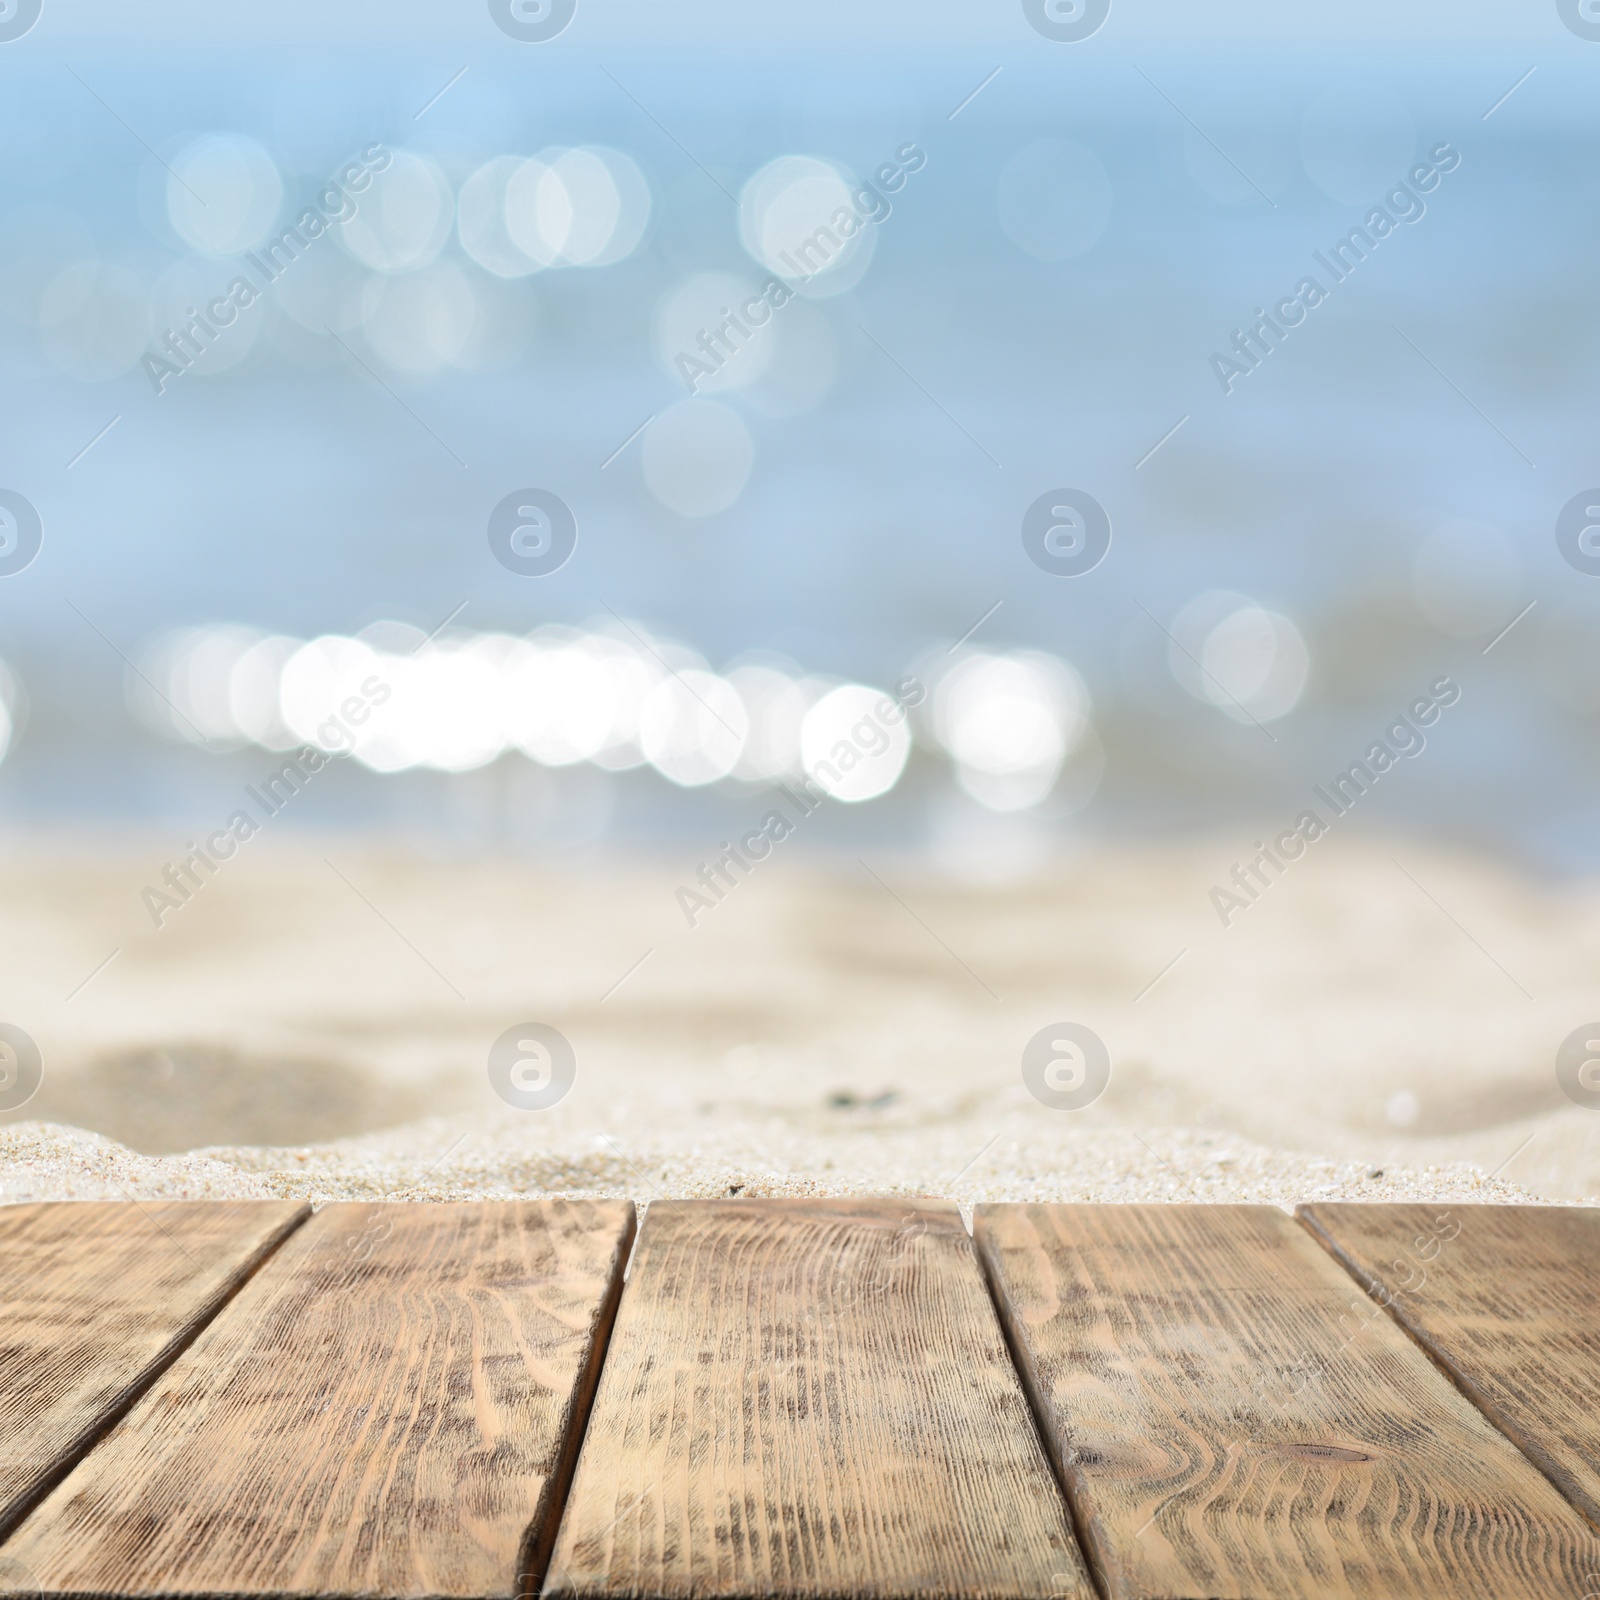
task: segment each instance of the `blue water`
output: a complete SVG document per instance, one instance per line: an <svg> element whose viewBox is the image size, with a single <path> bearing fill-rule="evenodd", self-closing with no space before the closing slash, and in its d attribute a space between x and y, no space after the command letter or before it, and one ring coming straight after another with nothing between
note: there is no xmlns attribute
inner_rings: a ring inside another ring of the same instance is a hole
<svg viewBox="0 0 1600 1600"><path fill-rule="evenodd" d="M1547 19L1514 49L1165 48L1115 31L1068 52L1009 26L971 49L878 41L860 52L734 48L725 16L652 51L572 33L537 50L511 48L475 12L454 33L217 51L196 32L109 49L49 29L0 48L0 219L43 204L80 218L96 254L149 281L186 252L160 218L158 168L200 132L233 131L261 141L298 197L371 139L432 156L458 184L491 156L594 141L630 154L651 184L653 213L639 250L618 266L540 273L513 286L537 314L531 348L503 373L372 376L327 339L292 358L267 335L239 366L153 392L140 370L89 383L54 368L24 320L0 313L0 481L39 507L47 536L37 562L0 583L0 653L26 688L28 720L0 771L0 821L176 822L251 776L249 752L223 757L159 742L126 711L124 655L181 623L239 621L307 637L392 617L514 631L619 612L681 637L717 664L754 647L782 650L809 670L885 682L1001 602L973 643L1047 648L1070 659L1090 684L1106 774L1088 807L1043 823L1062 832L1181 828L1275 817L1361 753L1378 725L1445 671L1464 694L1427 751L1373 797L1370 822L1499 845L1558 868L1595 864L1593 639L1600 584L1562 562L1552 532L1560 506L1599 478L1600 325L1592 283L1600 230L1600 53ZM741 249L732 192L774 156L801 152L867 170L909 139L928 155L878 228L873 264L851 292L815 303L841 351L832 391L805 415L769 418L729 394L755 445L751 479L727 511L686 521L649 493L630 432L684 395L652 351L651 316L662 295L697 270L761 275ZM647 773L525 804L518 773L384 779L352 770L306 808L307 821L536 837L547 812L551 840L704 832L726 797L679 794ZM1294 617L1312 654L1305 699L1265 735L1185 696L1171 681L1161 626L1199 592L1235 589ZM1444 140L1461 156L1415 225L1400 227L1271 357L1224 396L1207 358L1307 273L1417 157ZM995 186L1014 155L1044 137L1092 150L1112 185L1109 222L1086 255L1053 264L1025 254L1000 226ZM1503 616L1538 602L1505 639L1444 634L1418 610L1409 575L1420 542L1451 518L1491 524L1514 545L1523 569ZM1348 95L1356 155L1369 94L1410 121L1411 155L1373 170L1369 201L1333 199L1305 171L1306 108ZM579 518L578 553L550 578L519 579L494 562L484 532L490 507L528 483L554 489ZM1084 578L1054 579L1029 563L1018 532L1024 509L1062 484L1092 492L1112 516L1112 553ZM917 845L949 779L937 761L919 758L901 792L847 821ZM1258 172L1274 203L1226 204L1195 180L1194 163L1214 162L1187 117ZM461 64L470 70L420 119L415 112ZM996 64L1003 69L952 121L950 112ZM1538 70L1485 120L1484 113L1528 66Z"/></svg>

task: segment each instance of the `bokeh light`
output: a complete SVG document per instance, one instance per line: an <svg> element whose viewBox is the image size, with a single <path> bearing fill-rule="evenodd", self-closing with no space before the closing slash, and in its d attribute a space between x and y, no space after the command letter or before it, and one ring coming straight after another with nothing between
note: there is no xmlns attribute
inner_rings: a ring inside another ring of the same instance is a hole
<svg viewBox="0 0 1600 1600"><path fill-rule="evenodd" d="M747 181L740 195L739 229L744 248L762 267L811 295L830 296L854 287L870 262L875 245L875 225L852 198L852 178L834 164L810 156L786 155L766 164Z"/></svg>
<svg viewBox="0 0 1600 1600"><path fill-rule="evenodd" d="M530 257L513 239L507 227L506 196L509 183L524 163L517 157L501 155L481 166L462 184L457 203L457 229L462 248L473 261L495 276L509 279L523 277L538 270L543 263Z"/></svg>
<svg viewBox="0 0 1600 1600"><path fill-rule="evenodd" d="M192 363L187 370L202 374L219 372L237 365L249 355L261 332L268 307L258 304L241 310L234 308L226 325L212 316L207 304L216 300L226 286L215 263L200 257L188 257L174 264L156 280L149 295L147 328L150 348L166 354L163 343L170 329L184 335L185 351ZM216 330L208 335L205 323L194 333L193 326L200 316Z"/></svg>
<svg viewBox="0 0 1600 1600"><path fill-rule="evenodd" d="M1291 619L1232 591L1211 591L1196 598L1180 611L1172 624L1168 658L1173 677L1193 696L1239 722L1266 723L1288 714L1299 703L1309 677L1310 655L1300 631Z"/></svg>
<svg viewBox="0 0 1600 1600"><path fill-rule="evenodd" d="M701 273L684 280L663 296L656 309L653 330L655 354L663 369L679 382L685 382L685 370L692 376L696 393L746 388L764 373L774 356L777 330L770 324L785 314L766 308L765 323L754 326L746 322L739 309L758 296L756 283L727 273Z"/></svg>
<svg viewBox="0 0 1600 1600"><path fill-rule="evenodd" d="M727 674L748 711L750 727L733 775L750 782L775 782L801 773L801 729L807 712L829 687L818 680L802 679L792 663L772 664L757 661L742 663Z"/></svg>
<svg viewBox="0 0 1600 1600"><path fill-rule="evenodd" d="M419 650L403 655L379 654L357 691L371 731L359 734L353 751L357 758L391 771L410 764L445 772L466 772L494 760L506 746L501 678L496 640L459 637L428 642Z"/></svg>
<svg viewBox="0 0 1600 1600"><path fill-rule="evenodd" d="M429 159L404 149L394 151L389 166L373 174L369 187L356 197L356 214L336 227L336 234L345 249L361 263L379 272L408 272L427 266L436 259L451 234L454 220L454 201L450 185L441 169Z"/></svg>
<svg viewBox="0 0 1600 1600"><path fill-rule="evenodd" d="M615 151L593 147L546 149L504 175L503 219L507 241L535 268L562 266L606 266L626 258L637 246L648 220L650 205L649 187L631 159Z"/></svg>
<svg viewBox="0 0 1600 1600"><path fill-rule="evenodd" d="M362 732L364 725L342 711L344 705L363 705L368 697L362 690L363 683L380 681L378 654L362 640L330 635L316 638L301 646L284 664L279 680L279 716L300 743L331 753L348 751L372 735Z"/></svg>
<svg viewBox="0 0 1600 1600"><path fill-rule="evenodd" d="M642 705L639 721L640 746L653 767L671 781L685 787L701 786L731 774L737 764L749 727L749 716L735 686L711 673L692 669L673 673L658 683Z"/></svg>
<svg viewBox="0 0 1600 1600"><path fill-rule="evenodd" d="M283 635L272 635L256 639L238 654L228 672L226 691L227 713L231 731L244 740L272 751L288 750L295 744L295 736L280 712L279 687L285 665L300 647L302 641Z"/></svg>
<svg viewBox="0 0 1600 1600"><path fill-rule="evenodd" d="M1083 737L1089 722L1090 698L1079 674L1064 660L1040 651L1018 651L1003 656L975 653L964 657L940 677L934 688L932 713L936 737L955 762L958 782L969 795L994 812L1019 811L1038 804L1049 794L1064 763Z"/></svg>
<svg viewBox="0 0 1600 1600"><path fill-rule="evenodd" d="M16 726L16 709L19 698L19 691L15 678L4 661L0 659L0 763L4 760L11 747Z"/></svg>
<svg viewBox="0 0 1600 1600"><path fill-rule="evenodd" d="M231 710L231 679L236 664L261 641L260 633L248 627L223 625L175 630L154 640L135 662L127 680L130 703L143 722L167 736L226 747L245 742Z"/></svg>
<svg viewBox="0 0 1600 1600"><path fill-rule="evenodd" d="M809 675L787 657L762 654L742 658L719 675L692 648L615 616L585 629L547 623L525 636L463 632L432 639L408 623L378 621L357 636L323 635L308 641L236 625L193 626L159 636L142 649L128 680L129 698L142 720L165 735L221 752L249 744L280 754L310 747L386 775L417 769L466 773L511 753L548 769L587 765L608 773L648 765L676 787L699 788L725 780L763 788L809 775L825 794L853 803L883 795L898 782L912 747L907 715L884 690ZM1059 754L1077 737L1067 711L1088 705L1075 674L1054 658L1019 653L1007 661L1024 664L1060 723L1048 748Z"/></svg>
<svg viewBox="0 0 1600 1600"><path fill-rule="evenodd" d="M597 258L608 243L620 217L621 199L605 161L583 148L547 153L549 164L539 183L536 210L539 229L546 242L553 247L557 260L576 265L586 265Z"/></svg>
<svg viewBox="0 0 1600 1600"><path fill-rule="evenodd" d="M801 728L801 757L805 774L834 799L853 803L873 799L892 790L904 770L913 743L906 714L884 690L860 684L844 684L823 695L806 713Z"/></svg>
<svg viewBox="0 0 1600 1600"><path fill-rule="evenodd" d="M471 344L479 316L478 301L466 273L453 261L442 261L410 274L372 277L363 296L367 339L376 354L395 370L418 374L432 373L459 360Z"/></svg>
<svg viewBox="0 0 1600 1600"><path fill-rule="evenodd" d="M624 688L614 649L571 628L546 627L516 646L507 663L507 714L509 739L528 757L546 766L560 767L591 759L613 741L622 710Z"/></svg>
<svg viewBox="0 0 1600 1600"><path fill-rule="evenodd" d="M760 332L771 352L760 373L741 396L753 409L772 417L798 416L819 406L833 390L840 368L840 345L829 316L821 306L799 299L780 309Z"/></svg>
<svg viewBox="0 0 1600 1600"><path fill-rule="evenodd" d="M272 158L257 142L237 134L214 133L194 141L174 158L167 175L166 196L168 217L175 232L192 250L211 257L237 257L263 243L277 218L283 197L283 184Z"/></svg>

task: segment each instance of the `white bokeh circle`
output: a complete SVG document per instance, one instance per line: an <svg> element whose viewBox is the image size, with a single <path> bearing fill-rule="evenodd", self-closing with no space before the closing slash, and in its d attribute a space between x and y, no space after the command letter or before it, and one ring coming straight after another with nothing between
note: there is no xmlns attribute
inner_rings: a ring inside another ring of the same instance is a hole
<svg viewBox="0 0 1600 1600"><path fill-rule="evenodd" d="M283 196L283 184L272 158L258 143L241 135L216 133L197 138L174 158L168 172L166 188L167 215L175 232L192 250L214 257L235 257L259 245L266 237L278 215Z"/></svg>
<svg viewBox="0 0 1600 1600"><path fill-rule="evenodd" d="M837 687L821 697L804 716L800 737L802 766L806 774L835 799L852 803L874 799L893 788L904 770L913 743L906 714L882 689L854 683Z"/></svg>
<svg viewBox="0 0 1600 1600"><path fill-rule="evenodd" d="M1063 765L1088 730L1089 695L1081 677L1067 662L1043 652L1019 651L1003 656L976 653L959 662L940 678L934 690L932 713L936 737L953 759L960 787L992 811L1017 811L1036 805L1050 793Z"/></svg>
<svg viewBox="0 0 1600 1600"><path fill-rule="evenodd" d="M457 361L472 341L478 318L478 302L471 282L458 264L447 260L411 274L372 277L363 296L367 340L374 351L389 366L399 371L421 374L434 372Z"/></svg>
<svg viewBox="0 0 1600 1600"><path fill-rule="evenodd" d="M454 220L454 198L447 178L434 162L408 150L395 150L389 167L374 174L370 186L355 197L356 213L337 230L341 245L359 261L379 272L410 272L434 262L449 238Z"/></svg>
<svg viewBox="0 0 1600 1600"><path fill-rule="evenodd" d="M147 316L152 349L173 360L163 343L169 331L181 334L192 363L186 370L204 374L223 371L240 363L257 343L267 308L258 303L241 309L222 292L227 288L215 264L202 258L188 257L170 266L151 287ZM216 331L209 335L203 325L197 334L192 325L200 317ZM212 309L231 312L231 320L223 324Z"/></svg>
<svg viewBox="0 0 1600 1600"><path fill-rule="evenodd" d="M524 163L517 157L502 155L479 167L462 185L457 200L457 230L462 248L473 261L495 276L508 279L526 276L549 264L530 257L515 241L508 230L506 204L508 185Z"/></svg>
<svg viewBox="0 0 1600 1600"><path fill-rule="evenodd" d="M663 677L642 703L639 721L640 744L646 758L665 778L683 787L698 787L730 775L737 763L749 728L748 714L736 688L730 682L707 671L688 669Z"/></svg>
<svg viewBox="0 0 1600 1600"><path fill-rule="evenodd" d="M1232 591L1212 591L1198 596L1181 610L1171 625L1168 658L1173 675L1192 696L1240 722L1266 723L1286 715L1299 703L1309 679L1310 653L1298 626L1287 616Z"/></svg>
<svg viewBox="0 0 1600 1600"><path fill-rule="evenodd" d="M836 165L811 156L784 155L766 164L748 180L741 191L739 225L741 241L753 260L807 295L823 297L841 293L857 284L869 264L875 247L876 227L870 215L853 201L853 179Z"/></svg>
<svg viewBox="0 0 1600 1600"><path fill-rule="evenodd" d="M658 362L675 378L683 381L685 369L693 376L695 391L711 393L747 387L763 374L775 353L776 335L770 321L784 314L762 301L767 316L761 325L753 325L741 315L741 307L757 297L754 283L726 272L697 273L669 290L658 303L654 317L653 342Z"/></svg>
<svg viewBox="0 0 1600 1600"><path fill-rule="evenodd" d="M632 253L643 233L650 211L650 191L637 166L628 157L603 147L552 148L519 163L504 178L503 221L507 239L534 267L610 265Z"/></svg>

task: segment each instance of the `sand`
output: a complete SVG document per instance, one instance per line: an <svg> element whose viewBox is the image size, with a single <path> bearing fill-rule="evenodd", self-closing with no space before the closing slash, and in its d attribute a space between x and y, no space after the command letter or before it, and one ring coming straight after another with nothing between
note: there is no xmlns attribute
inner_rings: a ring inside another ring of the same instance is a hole
<svg viewBox="0 0 1600 1600"><path fill-rule="evenodd" d="M41 1049L45 1082L30 1103L0 1119L0 1199L304 1196L310 1199L626 1195L638 1200L731 1194L937 1193L957 1198L1294 1202L1316 1198L1600 1202L1600 1115L1570 1103L1556 1084L1555 1050L1599 1009L1600 883L1545 883L1499 862L1410 840L1327 840L1224 928L1207 895L1239 854L1234 838L1151 845L1086 844L1000 884L958 880L907 857L771 859L689 926L677 897L698 857L448 858L342 838L258 840L156 928L141 902L174 844L14 836L0 843L0 1020L26 1029ZM1024 1086L1019 1061L1031 1035L1061 1020L1084 1024L1104 1039L1114 1065L1108 1088L1085 1110L1048 1110ZM527 1021L559 1028L576 1053L574 1087L552 1109L517 1111L495 1095L486 1066L492 1041Z"/></svg>

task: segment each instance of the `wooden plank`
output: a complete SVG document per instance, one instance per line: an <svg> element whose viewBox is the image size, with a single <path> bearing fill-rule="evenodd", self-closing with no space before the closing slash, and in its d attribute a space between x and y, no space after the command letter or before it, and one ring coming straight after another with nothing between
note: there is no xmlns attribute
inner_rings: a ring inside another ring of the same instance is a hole
<svg viewBox="0 0 1600 1600"><path fill-rule="evenodd" d="M1581 1518L1290 1216L1270 1206L1000 1205L977 1208L976 1240L996 1282L1014 1345L1067 1483L1079 1528L1111 1600L1375 1597L1547 1596L1578 1600L1599 1568L1600 1545Z"/></svg>
<svg viewBox="0 0 1600 1600"><path fill-rule="evenodd" d="M197 1203L77 1203L30 1204L0 1207L0 1537L9 1530L109 1427L220 1307L261 1259L311 1212L295 1202Z"/></svg>
<svg viewBox="0 0 1600 1600"><path fill-rule="evenodd" d="M1382 1297L1402 1323L1496 1424L1509 1436L1593 1522L1600 1526L1600 1212L1588 1209L1524 1206L1303 1205L1298 1213L1362 1284Z"/></svg>
<svg viewBox="0 0 1600 1600"><path fill-rule="evenodd" d="M297 1233L76 1471L23 1524L3 1552L31 1571L43 1596L368 1596L506 1600L545 1559L634 1225L629 1203L331 1204Z"/></svg>
<svg viewBox="0 0 1600 1600"><path fill-rule="evenodd" d="M656 1202L644 1223L545 1590L549 1596L806 1596L1091 1597L1059 1488L1041 1447L958 1210L947 1201L812 1200Z"/></svg>

